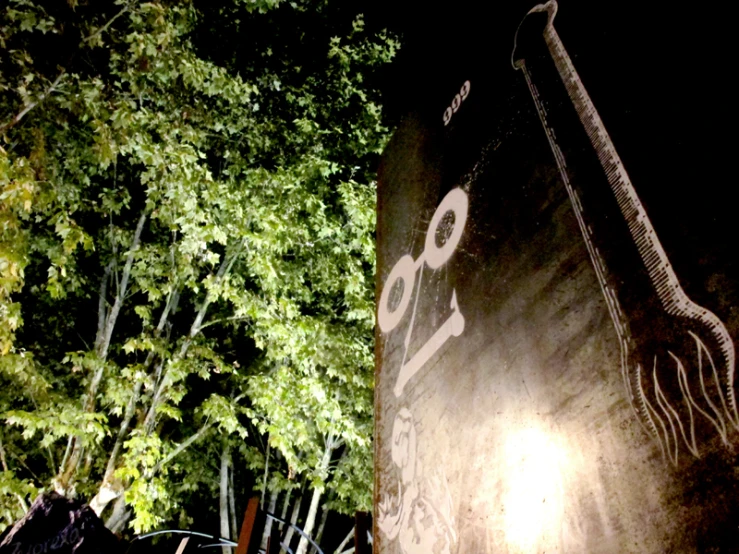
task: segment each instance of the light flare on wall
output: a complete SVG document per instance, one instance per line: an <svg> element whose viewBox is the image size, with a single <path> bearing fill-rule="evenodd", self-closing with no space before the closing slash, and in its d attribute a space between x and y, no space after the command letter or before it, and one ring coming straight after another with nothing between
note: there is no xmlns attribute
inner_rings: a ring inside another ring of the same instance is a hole
<svg viewBox="0 0 739 554"><path fill-rule="evenodd" d="M502 480L506 489L503 498L503 511L505 535L511 552L531 552L538 551L547 544L558 545L563 527L565 506L563 485L567 480L565 473L570 470L566 450L555 434L536 427L528 427L516 430L508 434L504 442L505 474Z"/></svg>

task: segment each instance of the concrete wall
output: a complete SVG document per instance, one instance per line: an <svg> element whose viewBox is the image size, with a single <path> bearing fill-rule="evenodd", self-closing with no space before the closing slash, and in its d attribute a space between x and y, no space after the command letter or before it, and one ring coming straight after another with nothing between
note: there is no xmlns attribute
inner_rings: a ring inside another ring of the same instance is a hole
<svg viewBox="0 0 739 554"><path fill-rule="evenodd" d="M738 544L739 486L735 448L738 442L734 389L734 343L739 334L737 282L731 202L725 190L733 178L731 161L715 155L722 122L697 123L693 111L707 108L710 90L685 109L683 133L660 127L667 117L652 101L661 96L669 107L668 89L656 94L632 51L670 37L673 26L640 35L638 20L630 28L637 42L623 66L599 65L598 58L617 59L614 37L630 36L624 13L608 26L604 15L600 34L584 30L578 12L594 25L595 11L563 1L555 18L553 8L525 19L527 8L507 14L497 25L508 28L510 48L428 80L447 95L431 92L405 118L384 155L378 197L378 320L377 347L375 551L390 554L536 552L598 553L729 552ZM518 53L529 73L510 64L516 27L523 20ZM719 95L710 110L731 121L734 111ZM616 95L629 84L646 87L641 95ZM644 132L651 129L661 141L652 148ZM567 67L576 69L578 82L561 74ZM614 158L626 169L613 172ZM498 35L495 48L507 42Z"/></svg>

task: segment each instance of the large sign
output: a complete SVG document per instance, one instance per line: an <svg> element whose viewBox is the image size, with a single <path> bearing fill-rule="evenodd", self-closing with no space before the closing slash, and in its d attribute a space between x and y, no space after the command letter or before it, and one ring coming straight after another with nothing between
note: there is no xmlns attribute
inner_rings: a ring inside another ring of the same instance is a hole
<svg viewBox="0 0 739 554"><path fill-rule="evenodd" d="M427 81L439 87L406 116L384 155L379 182L376 437L375 550L383 554L535 552L594 553L732 552L739 544L739 417L735 387L735 343L739 335L739 268L736 257L733 205L726 192L736 178L722 131L737 113L714 73L734 56L722 41L720 30L704 28L691 14L665 11L663 27L656 12L641 14L627 3L619 7L552 0L510 10L496 20L489 52L480 53L480 40L468 41L475 63L461 63ZM681 67L686 84L676 92Z"/></svg>

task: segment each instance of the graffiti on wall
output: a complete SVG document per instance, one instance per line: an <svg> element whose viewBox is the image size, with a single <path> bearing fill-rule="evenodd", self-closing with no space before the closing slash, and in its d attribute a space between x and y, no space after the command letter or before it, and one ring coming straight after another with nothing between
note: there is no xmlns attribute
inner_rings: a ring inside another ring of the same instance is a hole
<svg viewBox="0 0 739 554"><path fill-rule="evenodd" d="M423 277L424 266L428 266L430 270L437 270L447 262L454 252L461 238L467 217L468 207L468 196L461 188L455 188L448 193L438 206L429 225L425 240L425 249L415 261L409 253L401 257L392 269L383 288L378 309L378 325L383 333L388 333L394 329L404 317L416 289L414 306L404 342L404 353L394 390L395 397L399 397L403 394L404 388L411 379L438 350L452 337L459 337L464 329L465 321L457 302L456 291L453 291L450 303L452 313L427 342L408 360L408 354L417 314L418 300ZM393 294L397 297L398 285L401 289L399 301ZM437 244L439 236L443 239L442 244ZM416 272L419 278L416 284Z"/></svg>
<svg viewBox="0 0 739 554"><path fill-rule="evenodd" d="M619 340L621 351L621 369L629 400L639 420L656 440L665 458L676 466L681 443L694 457L700 457L699 443L709 437L711 428L727 446L730 427L739 428L734 385L735 355L734 344L724 324L715 314L692 301L683 289L608 133L554 26L558 2L551 0L529 12L517 31L512 59L513 66L523 73L567 191ZM598 157L600 175L586 172L574 176L566 153L577 149L561 138L571 136L553 121L557 117L547 107L547 90L551 90L551 81L542 80L537 72L542 66L542 61L528 56L533 47L521 39L523 29L539 24L527 37L544 43L553 63L590 144L591 154ZM601 204L588 203L589 187L609 187L624 223L624 241L605 245L598 231L614 224L605 222ZM630 279L611 266L610 259L617 259L622 253L608 254L613 249L636 249L634 259L639 259L652 287L645 289L630 288ZM633 304L650 306L646 314L623 308L623 297Z"/></svg>
<svg viewBox="0 0 739 554"><path fill-rule="evenodd" d="M408 359L409 348L418 310L418 299L421 294L424 266L436 271L446 264L457 248L464 230L468 212L468 195L462 188L453 188L442 200L436 209L427 229L423 251L415 261L409 253L401 257L392 269L384 284L378 309L378 324L382 333L389 333L397 327L406 314L413 299L414 303L404 342L404 352L393 391L396 398L402 398L407 385L431 358L453 337L459 337L464 330L465 321L457 301L456 290L452 290L450 305L452 312L426 343ZM390 541L397 539L403 554L450 554L457 540L451 496L443 469L438 468L426 473L417 457L417 437L416 424L410 409L403 407L396 414L393 425L391 454L397 475L397 494L388 495L379 502L377 514L378 527Z"/></svg>
<svg viewBox="0 0 739 554"><path fill-rule="evenodd" d="M451 499L446 477L442 468L434 468L426 475L420 461L416 455L417 434L412 414L407 408L401 408L396 416L393 424L392 445L392 459L398 473L398 493L382 499L378 507L378 527L390 541L397 538L403 554L451 554L457 539Z"/></svg>

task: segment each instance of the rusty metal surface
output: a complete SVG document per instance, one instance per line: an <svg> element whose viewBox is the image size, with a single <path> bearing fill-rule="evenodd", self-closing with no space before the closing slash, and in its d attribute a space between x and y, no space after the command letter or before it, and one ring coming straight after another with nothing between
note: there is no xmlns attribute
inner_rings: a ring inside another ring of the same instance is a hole
<svg viewBox="0 0 739 554"><path fill-rule="evenodd" d="M731 211L722 185L713 179L692 194L678 192L704 171L709 149L689 125L684 134L665 134L653 157L638 155L649 121L632 127L612 116L634 110L645 118L655 91L644 89L645 105L623 105L624 98L609 96L608 79L638 83L644 69L626 65L616 73L595 63L605 41L588 43L567 9L578 10L579 3L561 3L559 31L568 53L593 99L603 134L607 128L632 180L628 182L656 236L650 246L676 276L680 293L662 294L642 238L616 200L601 145L591 135L581 113L586 103L561 80L564 56L543 33L530 36L530 80L510 65L515 25L510 33L510 51L483 71L473 63L436 80L448 99L425 103L405 119L384 154L378 193L378 300L374 549L382 554L558 552L614 553L729 552L739 543L736 521L739 514L733 362L728 353L739 335L739 273L732 255ZM713 159L710 174L732 178L732 161ZM670 305L699 307L693 317ZM509 22L523 21L526 10Z"/></svg>

